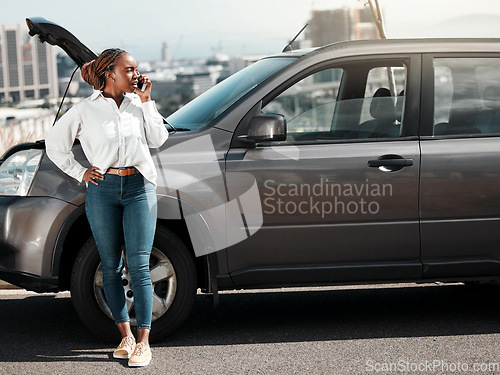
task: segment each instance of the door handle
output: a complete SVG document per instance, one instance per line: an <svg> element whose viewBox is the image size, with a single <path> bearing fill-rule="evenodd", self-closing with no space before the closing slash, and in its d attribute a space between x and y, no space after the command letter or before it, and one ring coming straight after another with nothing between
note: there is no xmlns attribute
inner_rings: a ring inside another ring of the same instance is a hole
<svg viewBox="0 0 500 375"><path fill-rule="evenodd" d="M368 162L368 166L371 167L375 168L384 167L400 167L413 166L413 159L395 158L393 159L385 159L369 160Z"/></svg>

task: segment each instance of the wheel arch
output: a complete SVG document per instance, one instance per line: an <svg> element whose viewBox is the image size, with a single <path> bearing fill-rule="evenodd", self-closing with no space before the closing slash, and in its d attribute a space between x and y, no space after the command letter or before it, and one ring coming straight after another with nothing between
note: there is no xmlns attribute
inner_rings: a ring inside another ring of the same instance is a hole
<svg viewBox="0 0 500 375"><path fill-rule="evenodd" d="M71 275L73 264L81 248L91 235L90 227L85 212L85 205L81 205L70 214L64 223L59 232L54 248L51 275L58 277L58 285L59 291L70 290ZM213 289L210 280L212 275L217 272L217 262L207 260L209 256L196 257L190 238L186 223L183 219L158 219L157 226L165 227L175 233L184 243L188 249L196 266L198 285L204 292L209 292Z"/></svg>
<svg viewBox="0 0 500 375"><path fill-rule="evenodd" d="M215 271L209 268L213 266L213 262L208 262L208 256L196 257L189 233L186 223L183 219L172 220L158 219L157 223L157 227L163 227L168 229L175 233L188 249L196 267L198 286L203 291L207 292L211 291L210 281L210 276Z"/></svg>
<svg viewBox="0 0 500 375"><path fill-rule="evenodd" d="M69 290L72 267L78 253L83 245L91 235L91 231L86 217L84 205L80 205L67 218L60 230L54 248L51 274L58 277L59 291Z"/></svg>

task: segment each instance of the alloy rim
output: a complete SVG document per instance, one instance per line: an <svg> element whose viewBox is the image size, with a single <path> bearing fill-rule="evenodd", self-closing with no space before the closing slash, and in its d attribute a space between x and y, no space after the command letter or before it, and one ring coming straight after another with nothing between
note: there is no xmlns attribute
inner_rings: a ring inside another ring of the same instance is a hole
<svg viewBox="0 0 500 375"><path fill-rule="evenodd" d="M152 323L159 318L169 309L173 302L177 289L177 279L175 271L172 264L166 255L154 247L150 257L150 272L153 289L153 302ZM94 294L98 304L102 311L111 319L113 318L106 299L103 286L102 267L100 262L95 274L94 279ZM134 307L133 288L127 266L125 261L122 271L122 281L130 319L131 325L136 326L136 321Z"/></svg>

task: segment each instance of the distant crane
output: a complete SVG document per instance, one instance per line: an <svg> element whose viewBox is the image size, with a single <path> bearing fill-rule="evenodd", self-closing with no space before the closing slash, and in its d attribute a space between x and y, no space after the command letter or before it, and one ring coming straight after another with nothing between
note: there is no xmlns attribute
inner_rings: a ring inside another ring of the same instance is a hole
<svg viewBox="0 0 500 375"><path fill-rule="evenodd" d="M361 0L364 1L364 6L369 6L371 11L374 22L377 27L379 34L382 39L387 39L382 14L378 0ZM389 87L390 91L394 97L397 96L394 72L392 68L388 68L388 75Z"/></svg>
<svg viewBox="0 0 500 375"><path fill-rule="evenodd" d="M386 36L384 24L381 10L379 4L378 0L362 0L365 1L364 6L369 6L371 11L374 22L376 25L379 33L382 39L386 39L387 37Z"/></svg>

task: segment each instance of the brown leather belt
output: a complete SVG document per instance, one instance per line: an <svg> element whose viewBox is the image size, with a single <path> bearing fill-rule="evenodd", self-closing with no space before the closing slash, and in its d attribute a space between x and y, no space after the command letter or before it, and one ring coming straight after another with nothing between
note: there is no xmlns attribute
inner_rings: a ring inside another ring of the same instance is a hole
<svg viewBox="0 0 500 375"><path fill-rule="evenodd" d="M125 167L123 168L109 168L106 173L111 174L122 176L126 176L138 174L141 173L134 167Z"/></svg>

